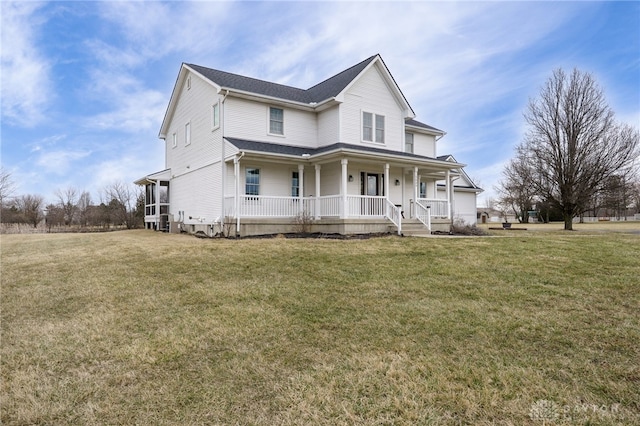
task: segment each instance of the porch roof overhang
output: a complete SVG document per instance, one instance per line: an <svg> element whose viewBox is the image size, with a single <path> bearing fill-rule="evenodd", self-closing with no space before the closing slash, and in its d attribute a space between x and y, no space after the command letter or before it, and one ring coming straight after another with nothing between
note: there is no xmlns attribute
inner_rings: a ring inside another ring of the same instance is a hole
<svg viewBox="0 0 640 426"><path fill-rule="evenodd" d="M171 177L170 173L171 171L170 169L167 169L157 172L151 174L138 179L133 184L140 185L145 185L149 183L155 183L159 180L169 181Z"/></svg>
<svg viewBox="0 0 640 426"><path fill-rule="evenodd" d="M258 155L264 158L293 161L299 163L309 163L320 164L344 157L370 161L384 162L403 167L415 167L428 168L432 171L443 171L462 168L465 164L409 153L399 152L381 148L343 143L337 143L317 148L312 148L278 144L227 137L224 138L241 152Z"/></svg>

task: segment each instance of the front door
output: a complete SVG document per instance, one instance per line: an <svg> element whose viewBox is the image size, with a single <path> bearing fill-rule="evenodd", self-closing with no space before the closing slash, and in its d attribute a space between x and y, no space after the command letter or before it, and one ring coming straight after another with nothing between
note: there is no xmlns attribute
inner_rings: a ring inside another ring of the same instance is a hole
<svg viewBox="0 0 640 426"><path fill-rule="evenodd" d="M375 173L361 172L361 195L366 196L377 196L384 195L384 189L383 185L384 179L384 175ZM363 197L361 204L361 216L381 216L384 212L384 204L382 199Z"/></svg>

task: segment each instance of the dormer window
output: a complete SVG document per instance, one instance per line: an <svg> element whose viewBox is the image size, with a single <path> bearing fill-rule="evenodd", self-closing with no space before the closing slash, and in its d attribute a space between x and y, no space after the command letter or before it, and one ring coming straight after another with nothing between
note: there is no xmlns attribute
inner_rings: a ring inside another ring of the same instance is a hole
<svg viewBox="0 0 640 426"><path fill-rule="evenodd" d="M363 111L362 116L362 140L365 141L381 143L385 143L385 118L383 115L379 115L368 112Z"/></svg>
<svg viewBox="0 0 640 426"><path fill-rule="evenodd" d="M269 134L278 135L284 135L284 112L282 108L269 107Z"/></svg>

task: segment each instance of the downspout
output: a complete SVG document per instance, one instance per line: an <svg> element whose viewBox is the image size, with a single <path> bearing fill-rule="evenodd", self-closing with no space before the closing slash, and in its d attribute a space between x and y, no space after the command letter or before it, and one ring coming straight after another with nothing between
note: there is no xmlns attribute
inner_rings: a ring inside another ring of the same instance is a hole
<svg viewBox="0 0 640 426"><path fill-rule="evenodd" d="M155 201L154 206L155 212L156 230L161 231L160 226L161 222L160 207L160 179L155 180Z"/></svg>
<svg viewBox="0 0 640 426"><path fill-rule="evenodd" d="M240 169L240 159L244 157L245 152L239 152L241 153L234 158L234 164L235 186L235 204L236 226L236 236L238 236L240 232L240 214L239 207L240 209L239 197L240 185L239 181Z"/></svg>
<svg viewBox="0 0 640 426"><path fill-rule="evenodd" d="M221 215L220 213L221 221L220 232L223 233L225 221L225 205L226 183L226 172L225 149L225 140L224 125L225 121L224 106L226 98L229 94L228 88L226 92L221 101L220 116L221 144Z"/></svg>

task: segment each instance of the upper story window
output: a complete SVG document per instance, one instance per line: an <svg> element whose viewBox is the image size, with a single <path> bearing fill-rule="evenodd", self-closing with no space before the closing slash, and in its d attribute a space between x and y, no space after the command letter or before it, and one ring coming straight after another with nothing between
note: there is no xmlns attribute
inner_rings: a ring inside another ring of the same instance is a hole
<svg viewBox="0 0 640 426"><path fill-rule="evenodd" d="M217 129L220 125L220 104L221 103L217 102L216 103L212 105L211 112L211 124L212 130L213 130Z"/></svg>
<svg viewBox="0 0 640 426"><path fill-rule="evenodd" d="M174 148L177 147L177 133L174 132L172 135L172 145Z"/></svg>
<svg viewBox="0 0 640 426"><path fill-rule="evenodd" d="M368 112L362 112L362 139L365 141L384 143L385 141L385 118L383 115L379 115Z"/></svg>
<svg viewBox="0 0 640 426"><path fill-rule="evenodd" d="M405 133L405 152L410 153L414 153L414 135L411 133Z"/></svg>
<svg viewBox="0 0 640 426"><path fill-rule="evenodd" d="M269 133L276 135L284 135L284 112L282 108L269 107Z"/></svg>
<svg viewBox="0 0 640 426"><path fill-rule="evenodd" d="M190 122L189 122L185 124L185 145L189 145L191 142L191 131Z"/></svg>
<svg viewBox="0 0 640 426"><path fill-rule="evenodd" d="M245 185L245 195L254 195L256 196L260 194L260 168L246 168Z"/></svg>

